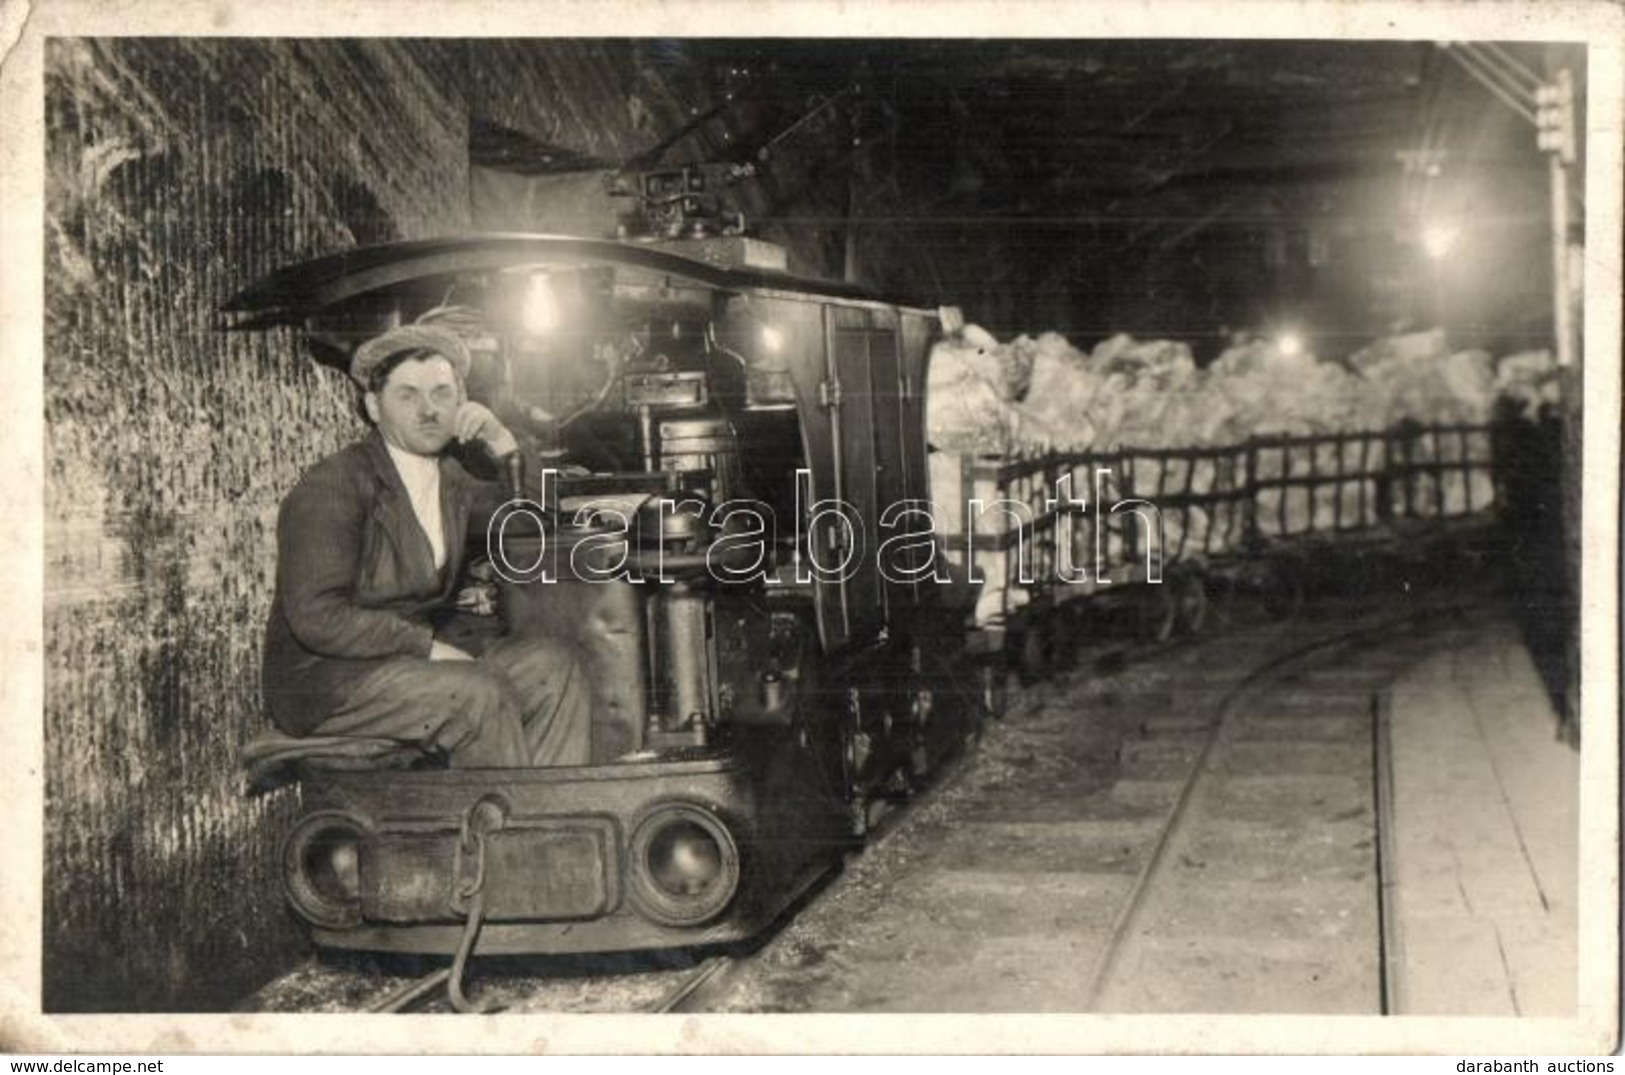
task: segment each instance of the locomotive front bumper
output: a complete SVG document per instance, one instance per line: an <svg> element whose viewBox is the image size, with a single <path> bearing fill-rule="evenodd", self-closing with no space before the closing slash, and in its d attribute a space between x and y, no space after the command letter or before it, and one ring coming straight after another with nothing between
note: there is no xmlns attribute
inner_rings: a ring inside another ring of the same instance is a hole
<svg viewBox="0 0 1625 1075"><path fill-rule="evenodd" d="M743 940L761 930L838 858L843 836L839 819L823 803L784 787L765 796L751 766L727 756L573 768L313 774L303 781L307 809L284 845L284 877L291 905L309 923L316 944L326 948L454 954L473 915L482 921L478 950L481 954L578 953L711 945Z"/></svg>

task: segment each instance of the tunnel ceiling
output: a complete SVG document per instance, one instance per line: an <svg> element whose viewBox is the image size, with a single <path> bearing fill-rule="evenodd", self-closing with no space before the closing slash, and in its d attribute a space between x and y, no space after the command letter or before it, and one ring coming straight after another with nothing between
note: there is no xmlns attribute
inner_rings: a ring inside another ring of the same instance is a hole
<svg viewBox="0 0 1625 1075"><path fill-rule="evenodd" d="M711 157L799 167L824 184L857 171L866 182L897 182L917 209L1031 216L1131 210L1138 200L1208 198L1241 188L1291 187L1401 172L1404 155L1426 149L1447 168L1538 165L1532 133L1428 42L752 40L686 39L637 43L637 62L659 68L681 86L694 104L691 125L670 130L642 164ZM579 168L583 161L554 147L523 148L483 133L474 154L498 166L539 171ZM1538 71L1543 58L1536 47L1513 45L1508 49Z"/></svg>
<svg viewBox="0 0 1625 1075"><path fill-rule="evenodd" d="M1503 261L1533 262L1545 212L1544 167L1531 126L1475 81L1436 43L1425 41L690 39L621 41L631 64L657 73L687 108L686 120L662 124L636 159L585 161L560 148L477 132L474 162L535 173L726 160L755 166L740 206L765 237L797 236L826 245L825 264L840 273L842 235L859 228L861 254L887 261L880 275L913 293L1007 309L986 316L1020 325L1033 318L1095 332L1117 324L1171 332L1169 308L1195 309L1195 320L1229 317L1244 301L1295 302L1293 272L1279 269L1268 282L1250 278L1246 265L1267 242L1316 242L1412 244L1426 222L1446 218L1473 222ZM1584 81L1582 48L1514 43L1501 48L1533 72L1545 71L1556 47ZM1372 255L1347 253L1372 272L1341 288L1353 304L1372 288L1406 290ZM1122 303L1095 302L1087 320L1057 295L1120 291ZM1336 319L1374 324L1389 315L1361 308ZM1171 287L1196 292L1169 299Z"/></svg>
<svg viewBox="0 0 1625 1075"><path fill-rule="evenodd" d="M1532 141L1482 88L1468 80L1431 43L1205 42L979 42L871 44L855 49L802 44L757 45L755 62L738 61L737 70L765 73L759 84L740 87L741 97L758 91L781 107L839 75L854 84L868 134L896 142L903 157L939 168L946 164L950 190L977 194L995 206L1023 212L1057 201L1137 196L1171 187L1302 181L1399 168L1398 154L1429 137L1454 156L1457 166L1522 153ZM1495 133L1488 140L1479 128L1487 118Z"/></svg>

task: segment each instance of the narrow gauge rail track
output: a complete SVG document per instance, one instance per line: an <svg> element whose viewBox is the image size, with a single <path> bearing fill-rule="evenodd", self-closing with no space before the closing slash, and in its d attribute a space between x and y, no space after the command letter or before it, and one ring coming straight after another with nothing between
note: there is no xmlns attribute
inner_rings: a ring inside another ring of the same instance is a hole
<svg viewBox="0 0 1625 1075"><path fill-rule="evenodd" d="M1391 826L1384 719L1387 679L1382 665L1350 666L1344 659L1379 647L1431 620L1461 618L1464 609L1449 605L1396 617L1297 646L1254 669L1213 704L1203 727L1173 724L1173 739L1195 732L1198 744L1186 775L1088 973L1085 1010L1232 1010L1223 1000L1241 976L1236 958L1307 971L1307 982L1280 974L1282 988L1300 991L1297 997L1262 1003L1251 978L1235 999L1264 1010L1296 1010L1302 1002L1323 1002L1332 1010L1389 1012L1392 994L1388 960L1397 943L1388 920L1385 850ZM1355 959L1327 961L1320 970L1310 941L1336 942L1340 950L1363 949ZM1291 809L1319 809L1315 831L1290 832L1296 818L1281 815ZM1322 868L1320 876L1287 876L1306 861ZM1297 885L1284 899L1269 899L1270 887ZM1156 745L1162 738L1153 726L1138 743ZM1286 707L1294 686L1310 698ZM1255 945L1251 953L1237 951L1243 934ZM1364 932L1370 943L1340 936ZM1306 703L1322 711L1305 715Z"/></svg>
<svg viewBox="0 0 1625 1075"><path fill-rule="evenodd" d="M708 969L664 1011L843 1010L883 996L879 1010L965 1010L1385 1012L1393 1008L1389 968L1399 943L1389 922L1383 847L1389 822L1380 715L1391 679L1417 658L1416 642L1431 623L1460 621L1463 606L1440 604L1398 615L1369 612L1345 630L1331 629L1233 675L1206 705L1151 718L1121 746L1118 780L1101 794L1114 804L1090 814L1073 802L1046 827L1031 810L987 811L988 800L967 800L944 823L946 842L912 848L910 868L881 917L845 915L849 936L829 946L846 982L809 983L793 958L775 970L768 957L775 945L793 949L806 941L780 934L751 965ZM992 893L987 907L953 906L961 894L980 890ZM936 937L917 931L906 940L909 920L931 922ZM968 923L991 923L986 937L967 936ZM986 889L987 874L1012 869L1004 882ZM1125 802L1157 805L1126 815ZM1266 650L1284 631L1258 638ZM1088 892L1092 906L1066 904Z"/></svg>
<svg viewBox="0 0 1625 1075"><path fill-rule="evenodd" d="M1370 943L1347 939L1364 954L1330 975L1307 972L1314 989L1300 990L1290 972L1281 978L1296 994L1264 1010L1289 1011L1318 992L1336 1010L1387 1010L1389 992L1385 960L1397 947L1382 912L1384 802L1378 711L1389 673L1380 662L1357 670L1341 659L1375 650L1432 620L1462 616L1462 607L1450 604L1362 622L1273 655L1234 681L1197 713L1150 719L1120 750L1119 788L1153 789L1166 810L1148 826L1137 826L1129 857L1140 864L1105 928L1087 939L1093 955L1057 995L1072 1000L1069 1010L1232 1010L1214 999L1223 988L1216 975L1234 983L1235 936L1224 952L1205 951L1182 912L1215 899L1245 906L1287 878L1226 876L1211 864L1221 860L1242 871L1260 869L1260 855L1232 845L1260 835L1272 813L1309 803L1341 827L1342 846L1370 868L1345 869L1333 885L1315 884L1316 907L1287 912L1266 898L1262 912L1325 937L1329 928L1367 935ZM772 971L762 958L784 932L776 927L759 950L715 954L679 968L627 963L612 974L592 970L559 978L500 973L476 975L465 1010L696 1012L737 1007L738 986ZM417 980L388 980L350 1001L370 1011L449 1010L444 987L457 968L441 968ZM882 817L861 853L872 853L903 831L914 813L960 783L975 758L967 751L910 801ZM1277 928L1247 958L1301 970L1311 962L1300 937ZM790 914L798 918L811 912L841 883L838 876L810 893ZM1136 664L1161 647L1133 646L1125 653ZM1295 691L1300 697L1283 714L1277 705ZM1259 1000L1250 987L1238 992L1251 1003Z"/></svg>

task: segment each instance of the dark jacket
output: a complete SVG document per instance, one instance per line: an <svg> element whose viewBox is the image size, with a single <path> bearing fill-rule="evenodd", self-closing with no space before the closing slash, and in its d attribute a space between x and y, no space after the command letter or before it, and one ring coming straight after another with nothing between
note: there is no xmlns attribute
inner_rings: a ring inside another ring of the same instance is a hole
<svg viewBox="0 0 1625 1075"><path fill-rule="evenodd" d="M471 518L483 522L502 502L501 486L475 480L454 459L442 458L440 492L447 562L440 572L434 568L432 550L416 519L407 492L377 431L364 440L326 458L308 470L280 507L277 528L278 559L275 592L264 644L262 688L266 709L273 722L288 735L307 735L327 718L344 692L384 660L399 655L428 657L434 635L431 614L450 608L465 554L465 536Z"/></svg>

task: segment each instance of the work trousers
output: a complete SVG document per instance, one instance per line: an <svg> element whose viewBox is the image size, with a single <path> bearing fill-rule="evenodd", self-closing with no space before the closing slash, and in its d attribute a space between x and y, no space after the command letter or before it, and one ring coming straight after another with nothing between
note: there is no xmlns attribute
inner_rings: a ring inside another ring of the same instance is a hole
<svg viewBox="0 0 1625 1075"><path fill-rule="evenodd" d="M328 718L310 734L396 739L421 745L425 750L445 752L455 768L511 768L587 764L591 759L591 695L585 672L570 645L549 639L507 637L493 644L474 660L435 661L405 656L388 659L350 690Z"/></svg>

